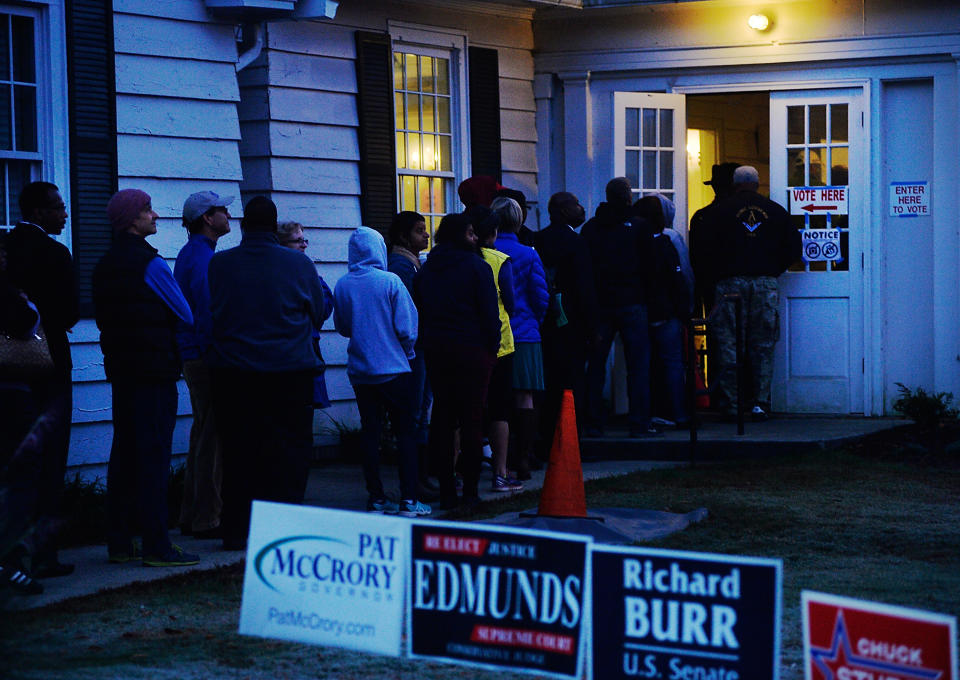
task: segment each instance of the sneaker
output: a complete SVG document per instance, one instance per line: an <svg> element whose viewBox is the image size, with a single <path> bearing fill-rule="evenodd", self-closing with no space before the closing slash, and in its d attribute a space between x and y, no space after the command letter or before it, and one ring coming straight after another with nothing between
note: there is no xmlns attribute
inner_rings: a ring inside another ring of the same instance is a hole
<svg viewBox="0 0 960 680"><path fill-rule="evenodd" d="M189 566L199 564L200 558L198 555L187 553L179 546L175 545L171 545L171 549L165 555L145 555L142 560L143 566L152 567L170 567Z"/></svg>
<svg viewBox="0 0 960 680"><path fill-rule="evenodd" d="M117 564L121 563L125 563L133 561L138 561L142 559L142 546L139 540L132 541L128 550L124 551L110 551L108 554L108 562Z"/></svg>
<svg viewBox="0 0 960 680"><path fill-rule="evenodd" d="M431 506L415 500L402 500L399 505L399 515L406 517L411 517L426 516L431 514L432 510Z"/></svg>
<svg viewBox="0 0 960 680"><path fill-rule="evenodd" d="M388 498L374 499L370 498L367 503L367 512L392 515L398 514L399 510L399 505Z"/></svg>
<svg viewBox="0 0 960 680"><path fill-rule="evenodd" d="M662 429L673 428L678 424L676 422L671 420L655 416L651 418L651 425L658 429Z"/></svg>
<svg viewBox="0 0 960 680"><path fill-rule="evenodd" d="M43 585L34 579L22 570L11 567L0 567L0 585L9 587L17 593L23 595L33 595L42 594L44 591Z"/></svg>
<svg viewBox="0 0 960 680"><path fill-rule="evenodd" d="M503 477L505 476L495 475L492 484L492 490L496 492L510 492L523 490L524 486L519 480L509 476Z"/></svg>
<svg viewBox="0 0 960 680"><path fill-rule="evenodd" d="M769 417L767 413L758 405L754 405L751 412L751 417L754 422L762 422L767 421Z"/></svg>

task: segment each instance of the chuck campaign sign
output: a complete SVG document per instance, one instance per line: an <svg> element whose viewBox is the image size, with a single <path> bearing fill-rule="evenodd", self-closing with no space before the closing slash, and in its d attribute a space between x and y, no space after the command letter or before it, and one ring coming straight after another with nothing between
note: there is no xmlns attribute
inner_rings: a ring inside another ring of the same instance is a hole
<svg viewBox="0 0 960 680"><path fill-rule="evenodd" d="M807 591L801 593L804 642L805 680L957 680L957 633L955 617L908 608Z"/></svg>
<svg viewBox="0 0 960 680"><path fill-rule="evenodd" d="M412 525L409 606L411 656L489 667L509 668L564 677L577 677L581 668L581 638L585 616L587 537L498 527L435 522L417 522Z"/></svg>
<svg viewBox="0 0 960 680"><path fill-rule="evenodd" d="M778 560L652 549L599 546L591 547L592 593L592 677L596 680L627 678L648 678L670 680L769 680L779 675L781 577L782 565Z"/></svg>
<svg viewBox="0 0 960 680"><path fill-rule="evenodd" d="M400 655L409 523L401 519L360 513L257 501L253 503L242 599L239 633L340 647L396 656Z"/></svg>

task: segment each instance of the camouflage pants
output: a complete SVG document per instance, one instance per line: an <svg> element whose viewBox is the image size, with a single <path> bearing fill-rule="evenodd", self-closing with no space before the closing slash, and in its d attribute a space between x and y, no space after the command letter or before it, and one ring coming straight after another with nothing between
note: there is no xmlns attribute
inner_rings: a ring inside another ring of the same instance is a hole
<svg viewBox="0 0 960 680"><path fill-rule="evenodd" d="M716 286L717 313L714 319L712 337L715 343L716 370L711 377L714 389L714 400L718 408L729 413L735 411L737 400L736 367L736 299L725 299L725 295L735 294L741 296L743 308L741 335L744 351L743 357L753 370L746 379L752 381L754 401L769 413L771 394L771 387L775 344L779 338L779 322L778 311L779 297L777 281L775 277L754 277L738 276L721 280ZM744 404L748 411L752 404Z"/></svg>

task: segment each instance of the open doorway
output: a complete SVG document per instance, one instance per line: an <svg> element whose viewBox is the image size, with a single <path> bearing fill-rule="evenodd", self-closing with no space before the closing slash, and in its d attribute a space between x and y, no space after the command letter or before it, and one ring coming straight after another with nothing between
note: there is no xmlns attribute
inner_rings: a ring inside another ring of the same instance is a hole
<svg viewBox="0 0 960 680"><path fill-rule="evenodd" d="M712 189L702 183L710 180L712 164L731 162L757 167L761 181L761 193L769 195L770 161L769 127L770 121L769 92L729 92L731 93L687 95L686 100L687 128L687 224L693 213L711 202L714 196Z"/></svg>

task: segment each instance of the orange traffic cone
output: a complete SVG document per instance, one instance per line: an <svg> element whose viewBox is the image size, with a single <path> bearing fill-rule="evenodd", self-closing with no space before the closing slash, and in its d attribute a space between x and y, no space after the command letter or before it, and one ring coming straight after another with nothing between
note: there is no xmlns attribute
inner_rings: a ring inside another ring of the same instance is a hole
<svg viewBox="0 0 960 680"><path fill-rule="evenodd" d="M538 510L539 516L586 518L585 495L579 448L574 398L571 390L566 390L563 395L560 416L556 428Z"/></svg>

